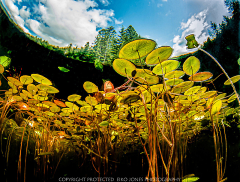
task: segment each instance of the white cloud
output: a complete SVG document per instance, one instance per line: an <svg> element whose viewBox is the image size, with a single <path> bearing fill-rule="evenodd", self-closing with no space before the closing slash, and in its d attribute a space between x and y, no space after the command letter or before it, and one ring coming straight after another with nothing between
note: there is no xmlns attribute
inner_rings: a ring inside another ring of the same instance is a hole
<svg viewBox="0 0 240 182"><path fill-rule="evenodd" d="M120 20L122 21L115 19L117 18L114 18L115 24L118 25L123 23L123 20Z"/></svg>
<svg viewBox="0 0 240 182"><path fill-rule="evenodd" d="M108 0L99 0L103 5L108 6L110 3Z"/></svg>
<svg viewBox="0 0 240 182"><path fill-rule="evenodd" d="M19 8L13 3L17 3L16 0L6 0L6 4L10 10L10 14L12 14L15 21L22 27L26 27L40 37L48 41L50 44L62 46L66 46L70 44L81 46L85 45L87 41L88 42L93 43L98 33L97 28L103 28L107 27L109 22L112 21L116 24L120 24L124 21L120 21L114 18L114 11L112 10L97 9L98 5L95 0L83 0L79 1L71 0L40 0L36 3L26 7L23 6ZM110 0L100 0L104 5L108 4ZM30 0L24 2L30 3ZM21 3L21 0L17 1Z"/></svg>
<svg viewBox="0 0 240 182"><path fill-rule="evenodd" d="M172 56L176 56L190 52L195 51L194 49L188 49L187 50L185 37L190 34L194 34L197 41L201 44L205 41L206 41L209 36L208 31L210 28L210 21L214 22L218 24L222 22L223 20L223 16L229 16L227 9L224 4L224 0L210 0L212 1L206 0L185 0L188 1L188 6L193 7L191 6L195 6L202 10L197 14L192 15L186 22L181 22L180 32L181 31L182 33L180 37L180 35L176 35L172 40L174 44L173 47L174 51Z"/></svg>
<svg viewBox="0 0 240 182"><path fill-rule="evenodd" d="M161 1L167 2L167 0L163 0Z"/></svg>
<svg viewBox="0 0 240 182"><path fill-rule="evenodd" d="M187 50L185 37L190 34L194 34L197 41L201 44L207 39L208 35L208 31L209 25L206 21L206 16L208 11L207 9L201 12L196 15L194 15L190 18L188 20L185 24L183 21L181 24L181 28L183 31L181 37L180 35L176 35L173 39L173 44L174 42L173 49L174 49L173 56L175 56L189 52L194 51L191 49L192 50Z"/></svg>

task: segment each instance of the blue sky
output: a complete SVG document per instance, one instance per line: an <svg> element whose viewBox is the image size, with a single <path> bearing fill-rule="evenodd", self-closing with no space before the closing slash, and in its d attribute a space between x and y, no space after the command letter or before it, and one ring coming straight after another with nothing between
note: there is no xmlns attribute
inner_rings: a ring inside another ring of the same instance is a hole
<svg viewBox="0 0 240 182"><path fill-rule="evenodd" d="M218 24L222 22L224 16L230 16L227 9L224 4L224 0L1 0L9 12L13 19L25 32L33 34L46 40L53 45L66 46L71 43L76 46L81 47L87 42L93 43L97 34L97 30L113 25L118 32L123 25L126 29L131 24L141 36L155 40L159 46L169 45L174 48L173 56L187 52L185 44L185 36L189 34L194 33L198 42L203 43L207 39L211 21Z"/></svg>

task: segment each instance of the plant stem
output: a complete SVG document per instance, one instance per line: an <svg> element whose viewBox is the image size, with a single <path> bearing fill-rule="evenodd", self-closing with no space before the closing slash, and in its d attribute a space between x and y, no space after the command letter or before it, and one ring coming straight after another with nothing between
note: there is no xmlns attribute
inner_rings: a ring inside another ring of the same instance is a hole
<svg viewBox="0 0 240 182"><path fill-rule="evenodd" d="M224 69L220 64L211 54L204 50L200 48L197 48L200 50L205 53L213 59L218 65L222 70L227 77L230 82L235 93L236 94L239 105L240 105L240 101L238 95L238 94L235 87L232 82L232 81Z"/></svg>

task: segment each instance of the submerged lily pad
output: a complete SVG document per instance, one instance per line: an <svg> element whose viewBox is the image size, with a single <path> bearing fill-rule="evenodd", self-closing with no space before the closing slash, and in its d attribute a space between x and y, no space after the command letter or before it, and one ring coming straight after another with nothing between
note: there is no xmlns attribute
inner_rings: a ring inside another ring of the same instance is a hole
<svg viewBox="0 0 240 182"><path fill-rule="evenodd" d="M20 82L23 84L27 85L32 83L33 81L32 77L27 75L24 75L20 77Z"/></svg>
<svg viewBox="0 0 240 182"><path fill-rule="evenodd" d="M64 67L58 67L59 70L63 72L69 72L70 70Z"/></svg>
<svg viewBox="0 0 240 182"><path fill-rule="evenodd" d="M209 72L199 72L201 73L197 73L193 75L190 77L189 76L189 80L196 82L201 82L205 81L209 79L213 76L213 74Z"/></svg>

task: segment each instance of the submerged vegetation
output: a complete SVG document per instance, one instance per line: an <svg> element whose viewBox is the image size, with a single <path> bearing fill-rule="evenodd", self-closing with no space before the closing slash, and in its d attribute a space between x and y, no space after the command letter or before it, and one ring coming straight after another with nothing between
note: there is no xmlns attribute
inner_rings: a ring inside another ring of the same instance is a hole
<svg viewBox="0 0 240 182"><path fill-rule="evenodd" d="M121 86L115 87L110 81L106 81L101 91L92 81L84 81L83 88L89 95L83 99L76 93L69 95L66 101L57 99L54 95L60 91L52 85L52 81L39 74L33 74L4 78L4 66L0 65L0 72L3 78L8 82L9 88L1 98L1 108L0 129L2 137L8 137L4 153L7 167L12 138L18 139L20 143L20 148L18 164L18 180L26 180L26 171L28 152L28 147L33 143L35 164L34 169L34 175L46 180L54 176L63 155L74 151L83 158L89 158L98 177L111 175L117 166L113 164L121 163L121 154L137 150L138 146L142 146L142 151L146 157L149 167L146 179L165 177L168 181L172 178L181 178L185 181L196 181L200 178L190 175L185 176L184 165L188 141L203 130L212 127L215 150L217 177L218 182L227 180L224 177L227 158L227 143L225 129L228 124L226 116L232 114L238 115L239 107L234 108L229 104L238 99L238 94L228 94L215 90L211 90L203 84L215 76L209 71L198 72L201 66L200 60L194 56L187 58L182 65L179 61L170 59L173 49L168 46L156 48L155 41L148 39L140 39L127 43L119 52L119 57L113 61L113 67L116 72L127 79ZM188 49L199 46L192 34L186 37ZM240 80L240 75L227 79L225 85L232 85ZM207 127L203 125L203 121L208 121Z"/></svg>

